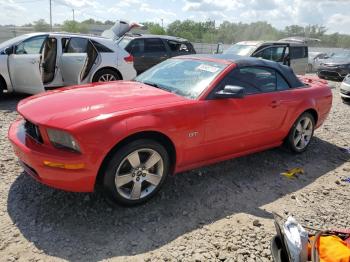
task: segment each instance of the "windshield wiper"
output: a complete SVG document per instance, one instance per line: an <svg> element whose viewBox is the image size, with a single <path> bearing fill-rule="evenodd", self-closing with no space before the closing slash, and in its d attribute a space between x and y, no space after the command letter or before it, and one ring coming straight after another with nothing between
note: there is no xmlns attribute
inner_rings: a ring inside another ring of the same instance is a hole
<svg viewBox="0 0 350 262"><path fill-rule="evenodd" d="M171 92L171 90L167 88L164 87L152 82L144 81L146 82L142 82L147 85L148 85L161 89L165 91Z"/></svg>

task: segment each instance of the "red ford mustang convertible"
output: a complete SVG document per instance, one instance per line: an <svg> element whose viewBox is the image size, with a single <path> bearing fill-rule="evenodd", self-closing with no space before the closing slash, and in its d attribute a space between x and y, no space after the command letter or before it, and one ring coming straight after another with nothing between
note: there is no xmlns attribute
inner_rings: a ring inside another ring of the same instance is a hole
<svg viewBox="0 0 350 262"><path fill-rule="evenodd" d="M26 172L41 183L67 191L90 192L100 187L115 202L126 205L135 205L146 201L156 194L168 175L224 160L279 146L285 144L292 152L299 153L304 151L310 143L314 130L324 122L331 108L332 94L325 81L311 78L298 79L290 69L275 62L251 58L241 58L225 55L204 56L196 55L169 59L138 76L134 81L122 81L99 84L92 84L56 90L24 99L18 104L18 112L22 117L12 124L9 131L9 138Z"/></svg>

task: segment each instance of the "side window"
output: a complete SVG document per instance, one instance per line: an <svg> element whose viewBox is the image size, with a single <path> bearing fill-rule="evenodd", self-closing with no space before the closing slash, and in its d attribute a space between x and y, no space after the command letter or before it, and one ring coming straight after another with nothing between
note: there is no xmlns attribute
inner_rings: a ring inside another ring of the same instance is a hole
<svg viewBox="0 0 350 262"><path fill-rule="evenodd" d="M98 52L107 53L111 53L114 51L104 45L100 43L93 40L91 40L91 41L95 47Z"/></svg>
<svg viewBox="0 0 350 262"><path fill-rule="evenodd" d="M299 59L308 57L308 48L304 46L292 46L291 48L290 46L290 51L291 59Z"/></svg>
<svg viewBox="0 0 350 262"><path fill-rule="evenodd" d="M61 41L62 48L62 52L64 53L67 47L68 41L69 43L69 38L62 38Z"/></svg>
<svg viewBox="0 0 350 262"><path fill-rule="evenodd" d="M285 48L286 47L281 46L279 47L270 47L266 48L255 54L254 53L254 57L260 57L264 59L274 61L279 62L283 61L283 56Z"/></svg>
<svg viewBox="0 0 350 262"><path fill-rule="evenodd" d="M154 39L149 38L151 39L146 38L145 40L144 38L145 43L145 47L144 50L146 53L161 52L166 52L166 49L164 44L161 39L154 38Z"/></svg>
<svg viewBox="0 0 350 262"><path fill-rule="evenodd" d="M288 90L290 87L286 80L284 79L280 73L276 72L277 89L277 90L281 91L284 90Z"/></svg>
<svg viewBox="0 0 350 262"><path fill-rule="evenodd" d="M67 45L65 49L65 53L87 53L88 39L84 38L71 38Z"/></svg>
<svg viewBox="0 0 350 262"><path fill-rule="evenodd" d="M43 44L47 36L37 36L39 37L35 37L25 40L15 47L15 54L40 54L42 50Z"/></svg>
<svg viewBox="0 0 350 262"><path fill-rule="evenodd" d="M267 68L261 67L244 67L240 68L235 68L223 81L220 85L220 89L227 85L234 85L244 87L246 95L254 94L270 92L276 91L276 82L277 84L276 74L275 70Z"/></svg>
<svg viewBox="0 0 350 262"><path fill-rule="evenodd" d="M190 52L190 50L189 46L186 45L186 43L183 43L171 40L168 40L167 42L171 51L174 52L181 52L185 53Z"/></svg>
<svg viewBox="0 0 350 262"><path fill-rule="evenodd" d="M131 41L130 42L125 49L127 52L133 55L139 53L143 53L144 51L144 40L142 39L135 39Z"/></svg>

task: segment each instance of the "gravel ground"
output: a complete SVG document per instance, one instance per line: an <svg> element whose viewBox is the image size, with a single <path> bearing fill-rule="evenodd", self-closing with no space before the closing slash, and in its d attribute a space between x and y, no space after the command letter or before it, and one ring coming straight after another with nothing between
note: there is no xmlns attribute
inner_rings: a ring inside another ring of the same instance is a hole
<svg viewBox="0 0 350 262"><path fill-rule="evenodd" d="M333 109L326 123L315 134L315 138L306 153L296 156L282 149L274 149L173 176L168 179L160 194L147 204L135 208L109 207L100 195L92 194L69 193L51 189L34 181L25 174L17 162L7 138L7 132L9 125L17 116L15 109L17 103L23 96L8 95L0 103L0 165L1 169L0 192L0 261L98 261L102 260L115 261L271 261L269 246L271 238L275 232L270 212L274 211L284 215L293 214L304 224L324 228L334 227L349 228L350 214L348 210L350 198L350 183L342 180L350 176L350 155L342 149L350 147L350 113L349 106L341 102L338 92L339 88L338 84L332 83L334 95ZM282 177L280 173L293 167L301 167L305 170L304 174L293 180Z"/></svg>

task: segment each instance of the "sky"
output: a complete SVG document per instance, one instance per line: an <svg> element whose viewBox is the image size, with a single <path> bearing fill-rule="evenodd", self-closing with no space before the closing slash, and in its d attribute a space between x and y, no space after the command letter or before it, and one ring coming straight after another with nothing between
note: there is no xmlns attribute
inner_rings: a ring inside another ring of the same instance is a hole
<svg viewBox="0 0 350 262"><path fill-rule="evenodd" d="M75 9L75 19L79 21L91 18L99 20L125 20L138 22L149 21L161 23L162 19L165 26L175 20L181 20L190 19L198 21L215 20L218 25L223 21L240 22L247 23L257 21L267 21L275 27L282 30L286 25L296 24L304 26L310 24L317 24L326 26L329 34L336 32L350 34L350 0L221 0L217 1L213 0L124 0L118 1L114 0L52 0L53 18L53 23L60 23L65 20L72 19L72 9ZM0 24L9 24L22 25L42 18L49 22L49 0L0 0L1 13L0 18Z"/></svg>

